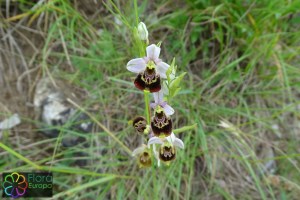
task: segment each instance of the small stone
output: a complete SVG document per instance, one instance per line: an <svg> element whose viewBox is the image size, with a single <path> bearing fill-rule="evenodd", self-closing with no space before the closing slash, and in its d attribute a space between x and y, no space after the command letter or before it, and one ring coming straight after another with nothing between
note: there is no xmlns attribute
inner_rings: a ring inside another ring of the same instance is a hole
<svg viewBox="0 0 300 200"><path fill-rule="evenodd" d="M21 123L21 121L18 114L15 114L10 117L6 119L1 122L0 123L0 130L5 130L10 129L16 126Z"/></svg>

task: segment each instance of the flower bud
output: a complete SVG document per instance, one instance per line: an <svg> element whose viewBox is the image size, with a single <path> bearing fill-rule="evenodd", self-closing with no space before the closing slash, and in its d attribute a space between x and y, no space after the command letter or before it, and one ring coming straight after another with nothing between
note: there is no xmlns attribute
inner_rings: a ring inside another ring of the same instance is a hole
<svg viewBox="0 0 300 200"><path fill-rule="evenodd" d="M141 40L148 40L148 31L146 25L142 22L141 21L138 25L138 30L139 36Z"/></svg>

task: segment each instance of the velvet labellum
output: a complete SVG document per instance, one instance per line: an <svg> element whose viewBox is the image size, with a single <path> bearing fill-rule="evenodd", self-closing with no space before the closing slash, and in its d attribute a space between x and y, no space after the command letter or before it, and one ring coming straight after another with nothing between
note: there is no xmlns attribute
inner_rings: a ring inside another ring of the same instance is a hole
<svg viewBox="0 0 300 200"><path fill-rule="evenodd" d="M176 151L174 147L175 146L167 145L163 145L160 147L159 156L160 160L165 161L163 162L168 162L174 160L176 156Z"/></svg>
<svg viewBox="0 0 300 200"><path fill-rule="evenodd" d="M139 165L139 167L150 167L152 164L152 155L150 150L147 146L147 145L144 144L134 150L132 153L132 156L136 156L137 157L137 161Z"/></svg>
<svg viewBox="0 0 300 200"><path fill-rule="evenodd" d="M171 117L167 117L163 110L157 110L159 111L155 111L155 115L152 119L151 123L151 127L154 135L158 137L163 136L165 136L166 137L171 135L172 131L172 122L170 118Z"/></svg>
<svg viewBox="0 0 300 200"><path fill-rule="evenodd" d="M147 67L146 67L145 71L142 72L138 74L134 82L135 85L138 89L143 90L149 90L151 93L160 91L161 90L161 86L160 75L155 72L155 68Z"/></svg>
<svg viewBox="0 0 300 200"><path fill-rule="evenodd" d="M150 167L152 165L152 161L151 156L148 151L145 151L141 153L138 158L140 160L138 160L140 167Z"/></svg>
<svg viewBox="0 0 300 200"><path fill-rule="evenodd" d="M136 130L138 133L143 134L145 130L147 127L147 122L145 118L141 116L137 117L133 120L133 126Z"/></svg>

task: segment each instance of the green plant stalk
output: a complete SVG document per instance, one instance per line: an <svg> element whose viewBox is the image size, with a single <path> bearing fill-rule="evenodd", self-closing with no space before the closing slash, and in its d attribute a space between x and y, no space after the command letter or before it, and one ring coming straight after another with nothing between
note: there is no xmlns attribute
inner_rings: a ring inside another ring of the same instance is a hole
<svg viewBox="0 0 300 200"><path fill-rule="evenodd" d="M137 0L134 0L134 6L136 21L136 25L138 26L139 20L138 17L139 19L138 15L139 17L138 13Z"/></svg>
<svg viewBox="0 0 300 200"><path fill-rule="evenodd" d="M144 90L144 96L145 104L145 108L147 123L148 124L150 125L150 103L149 96L149 92L148 90Z"/></svg>
<svg viewBox="0 0 300 200"><path fill-rule="evenodd" d="M152 178L153 182L154 194L154 196L155 194L154 199L157 199L157 195L158 193L157 190L158 192L157 188L158 190L157 185L156 174L157 172L155 168L153 166L152 169Z"/></svg>

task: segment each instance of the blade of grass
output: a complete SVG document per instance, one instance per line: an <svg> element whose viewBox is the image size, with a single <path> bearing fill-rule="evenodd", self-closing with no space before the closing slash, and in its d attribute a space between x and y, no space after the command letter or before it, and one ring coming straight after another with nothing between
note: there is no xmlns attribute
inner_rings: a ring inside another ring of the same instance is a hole
<svg viewBox="0 0 300 200"><path fill-rule="evenodd" d="M104 183L109 182L115 179L117 177L113 176L109 176L107 177L101 178L85 184L80 185L76 187L70 189L66 191L61 192L53 196L51 199L57 199L64 196L69 196L79 192L85 189L96 186L97 185Z"/></svg>
<svg viewBox="0 0 300 200"><path fill-rule="evenodd" d="M31 161L27 158L15 151L9 147L5 145L1 142L0 143L0 147L11 154L12 155L25 162L26 163L27 163L33 167L38 170L42 168L41 167L33 162Z"/></svg>

